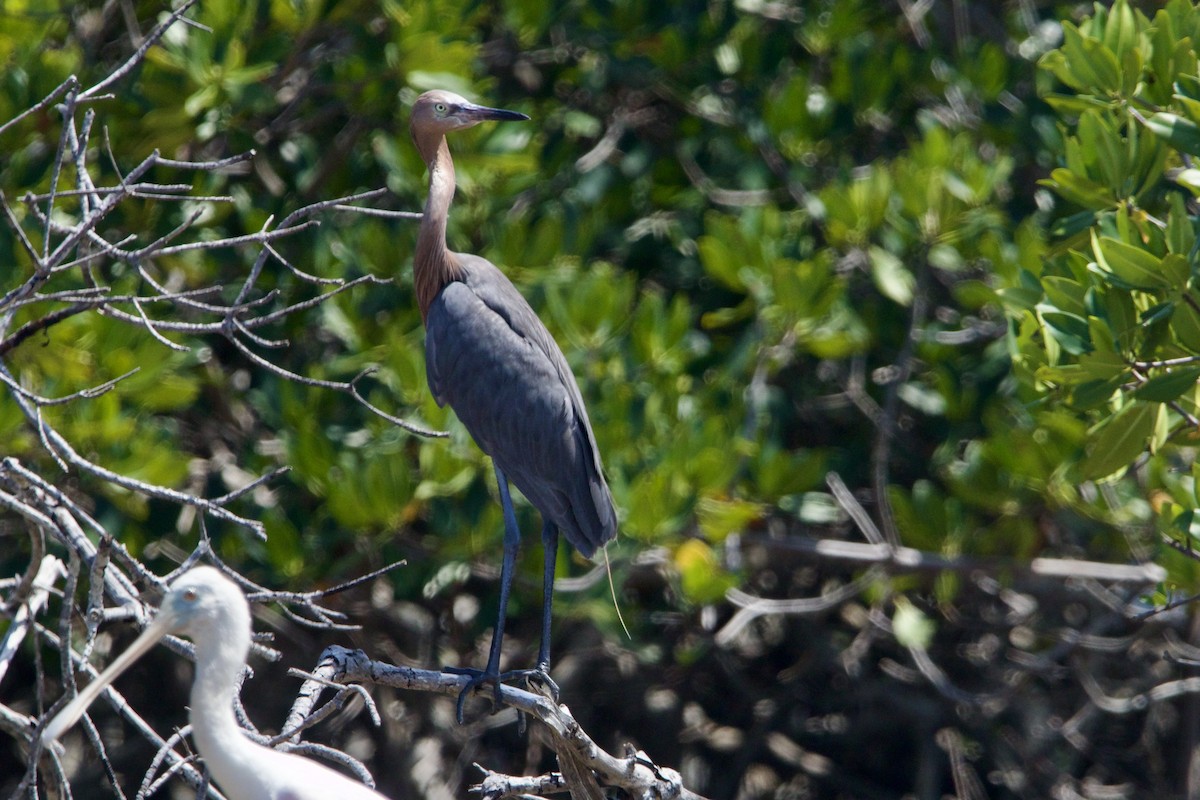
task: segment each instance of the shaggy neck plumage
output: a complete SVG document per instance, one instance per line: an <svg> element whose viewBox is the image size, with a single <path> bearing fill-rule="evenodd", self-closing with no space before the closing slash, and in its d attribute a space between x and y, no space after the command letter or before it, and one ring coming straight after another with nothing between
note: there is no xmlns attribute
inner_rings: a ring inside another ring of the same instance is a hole
<svg viewBox="0 0 1200 800"><path fill-rule="evenodd" d="M444 136L438 135L435 141L417 141L418 147L429 169L429 192L419 229L414 260L414 285L423 321L427 318L429 308L442 288L460 276L461 270L456 257L446 246L446 234L448 212L455 190L455 174L453 162Z"/></svg>

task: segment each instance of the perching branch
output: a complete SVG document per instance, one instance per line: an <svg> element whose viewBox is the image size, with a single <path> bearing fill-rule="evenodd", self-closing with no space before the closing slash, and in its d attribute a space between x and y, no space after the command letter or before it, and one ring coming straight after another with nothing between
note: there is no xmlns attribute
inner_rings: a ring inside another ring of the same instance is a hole
<svg viewBox="0 0 1200 800"><path fill-rule="evenodd" d="M630 752L619 756L603 751L579 725L566 705L557 705L544 696L506 685L500 688L500 702L541 723L561 763L565 758L582 765L601 786L624 790L632 797L679 798L683 800L704 800L701 796L687 790L678 771L656 765L643 752ZM338 684L362 683L457 696L466 685L469 677L451 673L392 665L370 659L361 651L334 645L325 650L310 677L301 688L285 723L286 730L299 730L304 720L313 715L316 702L328 681ZM475 788L486 797L518 796L524 792L496 794L498 786L527 787L529 779L501 776L488 772L483 784ZM543 787L559 786L565 781L562 775L554 773L535 780Z"/></svg>

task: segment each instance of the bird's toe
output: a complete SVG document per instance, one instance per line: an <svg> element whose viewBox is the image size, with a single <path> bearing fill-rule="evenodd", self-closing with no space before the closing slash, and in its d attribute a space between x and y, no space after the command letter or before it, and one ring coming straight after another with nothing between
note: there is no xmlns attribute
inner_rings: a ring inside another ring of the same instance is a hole
<svg viewBox="0 0 1200 800"><path fill-rule="evenodd" d="M553 702L558 703L560 692L558 685L549 675L547 666L541 665L532 669L515 670L504 673L499 677L502 682L520 682L527 690L538 692L537 685L546 690L540 693L549 695Z"/></svg>
<svg viewBox="0 0 1200 800"><path fill-rule="evenodd" d="M481 686L490 683L494 685L494 699L491 713L495 713L501 707L500 688L503 678L498 672L460 667L444 667L443 671L452 674L468 676L468 680L460 691L456 702L456 720L461 726L464 722L464 708L467 697L472 694Z"/></svg>

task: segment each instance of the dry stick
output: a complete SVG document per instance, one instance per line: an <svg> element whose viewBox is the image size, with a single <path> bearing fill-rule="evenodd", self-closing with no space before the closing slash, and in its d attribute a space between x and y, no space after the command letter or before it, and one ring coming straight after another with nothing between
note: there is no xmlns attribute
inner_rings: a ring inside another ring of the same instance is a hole
<svg viewBox="0 0 1200 800"><path fill-rule="evenodd" d="M355 206L342 203L338 203L331 207L335 210L350 211L367 216L371 216L388 219L419 220L423 217L422 212L401 211Z"/></svg>
<svg viewBox="0 0 1200 800"><path fill-rule="evenodd" d="M163 335L159 333L154 324L146 314L140 302L135 299L132 303L145 328L151 335L156 340L168 348L177 352L189 352L192 350L187 346L174 342L168 339ZM104 308L100 308L100 313L104 314Z"/></svg>
<svg viewBox="0 0 1200 800"><path fill-rule="evenodd" d="M116 771L112 764L108 754L108 749L100 735L99 731L91 720L85 716L80 725L92 747L95 751L104 769L108 781L118 800L128 800L120 786Z"/></svg>
<svg viewBox="0 0 1200 800"><path fill-rule="evenodd" d="M738 208L764 206L772 200L774 193L769 190L732 190L719 187L705 174L700 166L682 146L676 147L676 158L689 181L712 202L720 205Z"/></svg>
<svg viewBox="0 0 1200 800"><path fill-rule="evenodd" d="M988 795L974 769L965 755L961 736L956 729L948 727L940 730L935 734L935 741L947 754L958 800L987 800Z"/></svg>
<svg viewBox="0 0 1200 800"><path fill-rule="evenodd" d="M57 578L65 574L65 569L61 561L55 556L46 556L42 559L30 594L19 599L16 611L4 636L0 641L0 680L2 680L10 663L30 626L31 619L39 613L46 605L50 590Z"/></svg>
<svg viewBox="0 0 1200 800"><path fill-rule="evenodd" d="M993 693L984 693L974 694L961 689L955 685L941 668L936 663L925 648L913 645L905 646L918 669L934 689L940 694L951 702L976 707L983 705L992 700L997 699L1001 695Z"/></svg>
<svg viewBox="0 0 1200 800"><path fill-rule="evenodd" d="M359 201L373 199L383 195L387 190L381 188L330 200L314 203L291 212L280 224L279 228L288 228L293 225L294 221L314 214L320 211L338 207L354 208L348 204ZM244 302L258 280L269 254L264 250L256 260L234 303L237 304ZM272 218L268 218L266 225L270 224Z"/></svg>
<svg viewBox="0 0 1200 800"><path fill-rule="evenodd" d="M0 204L11 226L17 235L27 253L35 262L40 264L40 257L31 241L28 237L8 202L5 194L0 190ZM11 299L22 287L18 287L6 293L0 300L0 307L6 307Z"/></svg>
<svg viewBox="0 0 1200 800"><path fill-rule="evenodd" d="M233 327L242 335L258 346L268 349L281 349L287 347L290 343L285 339L280 340L268 339L253 332L248 328L238 318L232 318Z"/></svg>
<svg viewBox="0 0 1200 800"><path fill-rule="evenodd" d="M58 197L68 197L94 195L104 195L123 191L133 197L183 201L190 200L201 200L233 202L232 196L197 197L186 193L195 187L191 184L182 183L174 184L143 183L125 186L101 187L92 187L88 189L64 189L56 193ZM35 203L45 200L50 195L28 192L22 196L22 202Z"/></svg>
<svg viewBox="0 0 1200 800"><path fill-rule="evenodd" d="M850 491L838 473L832 471L826 474L826 482L836 501L849 516L866 539L873 545L880 545L885 544L884 538L866 511Z"/></svg>
<svg viewBox="0 0 1200 800"><path fill-rule="evenodd" d="M412 433L430 438L448 438L450 434L446 431L439 431L419 426L383 411L365 398L358 390L357 386L359 381L374 372L374 368L368 368L349 382L349 394L359 403L378 416Z"/></svg>
<svg viewBox="0 0 1200 800"><path fill-rule="evenodd" d="M149 49L195 4L198 0L186 0L166 19L161 22L147 35L142 43L126 61L106 77L79 95L81 99L95 96L128 74L140 64Z"/></svg>
<svg viewBox="0 0 1200 800"><path fill-rule="evenodd" d="M307 273L295 266L272 246L270 242L264 242L262 246L266 249L268 253L300 280L317 285L329 285L338 286L346 284L344 278L325 278Z"/></svg>
<svg viewBox="0 0 1200 800"><path fill-rule="evenodd" d="M127 571L135 575L139 582L165 590L165 584L133 557L120 542L112 538L108 531L76 504L71 498L37 474L26 468L15 457L0 459L0 478L7 472L28 483L28 491L34 493L40 505L46 507L48 516L37 513L49 522L46 531L59 537L68 548L77 551L90 565L94 560L96 548L83 531L80 520L98 537L110 541L110 551ZM117 602L129 606L140 606L137 591L130 579L119 571L107 570L104 576L106 589Z"/></svg>
<svg viewBox="0 0 1200 800"><path fill-rule="evenodd" d="M316 675L293 668L288 671L289 676L305 679L305 686L309 686L319 693L323 687L335 690L335 696L299 722L295 728L286 728L268 741L271 746L285 742L299 743L301 733L344 708L347 699L353 696L360 697L370 714L374 725L378 727L383 723L374 701L365 687L358 684L340 684L326 680Z"/></svg>
<svg viewBox="0 0 1200 800"><path fill-rule="evenodd" d="M725 598L740 608L715 635L714 641L718 646L728 647L745 628L758 617L775 614L797 615L821 613L837 607L859 594L886 574L882 567L876 565L857 578L833 590L815 598L783 599L768 599L756 597L739 589L729 589Z"/></svg>
<svg viewBox="0 0 1200 800"><path fill-rule="evenodd" d="M218 294L224 288L219 284L156 295L111 294L111 287L103 286L58 290L46 293L35 293L33 297L26 300L23 304L65 302L83 302L97 306L103 304L132 303L136 300L144 304L152 304L168 302L172 303L185 301L192 298Z"/></svg>
<svg viewBox="0 0 1200 800"><path fill-rule="evenodd" d="M165 289L152 280L138 262L152 252L162 256L193 250L240 246L249 243L257 243L264 247L233 306L223 308L193 301L184 301L188 306L224 314L224 321L207 324L151 320L135 298L131 301L138 314L132 315L113 307L111 302L100 307L101 313L145 328L156 340L173 349L186 348L165 338L160 331L221 332L252 361L286 379L310 385L346 393L373 413L415 434L430 437L441 437L447 434L419 426L383 411L363 397L356 387L363 374L349 382L312 380L286 370L256 355L235 337L238 332L263 347L284 346L284 342L273 342L255 336L248 330L326 301L334 295L362 282L378 282L373 276L364 276L309 300L294 304L271 314L244 320L235 316L236 311L259 301L245 301L268 255L277 252L269 246L271 240L298 232L318 224L316 220L296 221L301 218L329 208L356 209L347 203L377 197L384 190L373 190L303 207L286 217L279 228L268 230L269 221L259 233L209 242L197 242L171 246L164 244L190 224L190 219L167 235L136 251L123 251L111 245L91 229L127 192L113 191L90 218L71 229L68 239L77 239L80 230L114 257L137 265L144 278L162 293ZM155 153L123 179L123 184L136 180L149 162L196 169L212 169L240 162L253 153L212 162L181 162L161 158ZM47 450L54 451L51 443L46 441Z"/></svg>
<svg viewBox="0 0 1200 800"><path fill-rule="evenodd" d="M94 229L104 218L116 208L125 197L125 192L109 194L92 213L87 216L50 252L41 258L40 266L48 269L63 261L68 253L72 251L88 233ZM137 181L156 164L157 151L155 151L132 170L127 177L128 180Z"/></svg>
<svg viewBox="0 0 1200 800"><path fill-rule="evenodd" d="M68 120L72 120L74 114L76 93L74 89L67 92L64 105L59 110L65 122L59 137L57 153L52 163L49 195L46 201L46 209L43 215L47 221L43 234L43 244L40 264L49 263L49 250L51 238L51 231L48 220L53 220L57 189L64 159L64 153L68 145L68 138L71 132L71 125L66 124Z"/></svg>
<svg viewBox="0 0 1200 800"><path fill-rule="evenodd" d="M478 763L472 764L484 774L484 779L470 791L479 794L482 800L499 800L506 797L530 797L567 792L569 788L566 781L561 773L550 773L538 776L510 776L490 770Z"/></svg>
<svg viewBox="0 0 1200 800"><path fill-rule="evenodd" d="M557 705L546 697L502 684L499 688L501 703L539 720L545 725L551 746L558 754L569 748L584 766L595 772L601 785L619 787L636 797L680 798L684 800L702 800L701 796L685 788L680 775L675 770L656 766L644 753L633 753L624 757L614 756L601 749L577 723L565 705ZM457 696L469 680L468 676L387 664L370 660L361 650L353 651L337 645L325 650L314 672L320 678L338 683L371 683L399 688ZM296 728L308 715L320 692L307 683L302 687L285 723L285 729Z"/></svg>
<svg viewBox="0 0 1200 800"><path fill-rule="evenodd" d="M166 500L180 504L193 506L219 519L235 523L252 531L261 539L266 539L264 523L241 516L206 499L166 487L158 486L114 472L80 456L66 439L41 418L39 410L20 394L14 394L13 398L26 417L37 429L49 451L56 455L60 453L67 462L81 470L101 479L146 496ZM0 374L13 380L7 369L0 363Z"/></svg>
<svg viewBox="0 0 1200 800"><path fill-rule="evenodd" d="M87 610L84 616L86 635L81 655L86 660L90 660L100 626L104 618L104 578L109 566L113 540L109 535L101 538L89 568Z"/></svg>
<svg viewBox="0 0 1200 800"><path fill-rule="evenodd" d="M47 529L52 529L56 527L50 517L5 491L0 490L0 506L21 515L31 522Z"/></svg>
<svg viewBox="0 0 1200 800"><path fill-rule="evenodd" d="M91 131L95 118L95 108L88 108L84 114L83 125L77 137L75 133L73 117L65 127L69 134L71 150L76 171L76 183L78 188L84 192L80 197L81 208L86 214L90 209L90 204L93 199L97 199L92 193L95 187L87 168L86 159L86 153Z"/></svg>
<svg viewBox="0 0 1200 800"><path fill-rule="evenodd" d="M40 527L33 525L26 525L30 540L30 556L29 563L23 575L15 581L15 585L7 601L0 604L0 614L9 614L26 602L34 588L41 562L45 554L45 536Z"/></svg>
<svg viewBox="0 0 1200 800"><path fill-rule="evenodd" d="M51 312L40 318L26 323L5 339L0 340L0 358L18 346L27 339L39 332L47 330L54 325L77 314L95 307L92 303L77 303L67 307Z"/></svg>
<svg viewBox="0 0 1200 800"><path fill-rule="evenodd" d="M290 472L292 467L285 465L276 468L269 472L251 481L245 485L224 495L214 498L212 502L220 504L224 504L237 499L267 483L277 478Z"/></svg>
<svg viewBox="0 0 1200 800"><path fill-rule="evenodd" d="M94 386L57 398L48 398L33 393L20 386L11 375L0 373L0 381L16 394L33 403L38 409L60 405L72 402L78 399L90 399L101 396L109 391L119 382L138 372L141 368L135 367L127 373Z"/></svg>
<svg viewBox="0 0 1200 800"><path fill-rule="evenodd" d="M390 282L369 274L361 276L307 300L297 302L285 307L254 318L240 320L241 324L248 328L257 328L276 321L297 312L318 306L335 296L365 283L376 285L386 285Z"/></svg>
<svg viewBox="0 0 1200 800"><path fill-rule="evenodd" d="M341 623L348 617L342 613L321 606L317 600L349 589L362 583L377 578L406 563L402 560L375 570L362 576L329 588L305 592L292 592L267 589L243 576L224 563L212 550L208 543L206 535L202 529L202 541L184 563L172 574L180 574L203 557L246 591L248 601L259 603L276 603L288 618L305 627L316 630L339 631L359 631L361 626ZM298 606L314 618L309 619L291 610L292 605Z"/></svg>
<svg viewBox="0 0 1200 800"><path fill-rule="evenodd" d="M1133 564L1117 564L1065 558L1037 558L1027 561L1014 558L975 556L952 557L907 547L893 548L887 545L866 544L835 539L820 539L798 536L781 539L755 534L746 534L744 541L812 555L820 558L867 565L876 564L883 566L891 573L935 572L946 571L964 574L979 571L989 574L1012 573L1064 579L1089 578L1123 584L1144 585L1160 582L1166 578L1166 570L1155 563Z"/></svg>
<svg viewBox="0 0 1200 800"><path fill-rule="evenodd" d="M157 751L151 763L135 796L135 800L143 800L151 795L186 765L193 764L196 759L195 754L177 761L171 765L167 769L161 776L155 777L162 767L162 763L175 747L183 743L184 739L191 731L191 727L188 723L171 735Z"/></svg>
<svg viewBox="0 0 1200 800"><path fill-rule="evenodd" d="M27 117L49 107L61 95L78 87L78 80L76 76L70 75L63 82L37 103L6 122L0 125L0 134L12 126L18 123Z"/></svg>

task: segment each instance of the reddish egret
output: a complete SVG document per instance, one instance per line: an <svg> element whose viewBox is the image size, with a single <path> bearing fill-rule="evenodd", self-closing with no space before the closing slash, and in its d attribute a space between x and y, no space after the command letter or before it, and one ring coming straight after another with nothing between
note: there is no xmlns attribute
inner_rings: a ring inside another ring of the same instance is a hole
<svg viewBox="0 0 1200 800"><path fill-rule="evenodd" d="M447 91L430 91L417 98L411 116L411 135L429 171L429 193L419 230L414 259L414 287L426 330L427 379L437 403L450 405L482 450L492 458L505 522L499 610L485 670L455 669L472 677L458 698L457 715L461 724L465 696L483 683L493 683L498 701L501 680L539 679L557 696L557 687L549 677L551 604L559 530L587 558L616 535L616 514L581 394L561 350L527 302L500 270L480 256L453 252L446 245L447 216L455 189L455 170L445 135L490 120L528 120L525 114L480 106ZM541 643L535 668L500 674L499 665L506 609L520 537L509 491L510 479L543 517L544 575Z"/></svg>
<svg viewBox="0 0 1200 800"><path fill-rule="evenodd" d="M167 634L185 634L195 642L196 672L190 697L190 719L195 744L222 792L231 800L387 800L384 796L358 782L312 760L266 747L248 739L236 721L233 705L240 675L251 645L251 621L248 603L238 587L214 568L202 566L188 571L174 582L157 615L139 638L50 721L42 735L45 742L57 739L78 720L102 691L136 660Z"/></svg>

